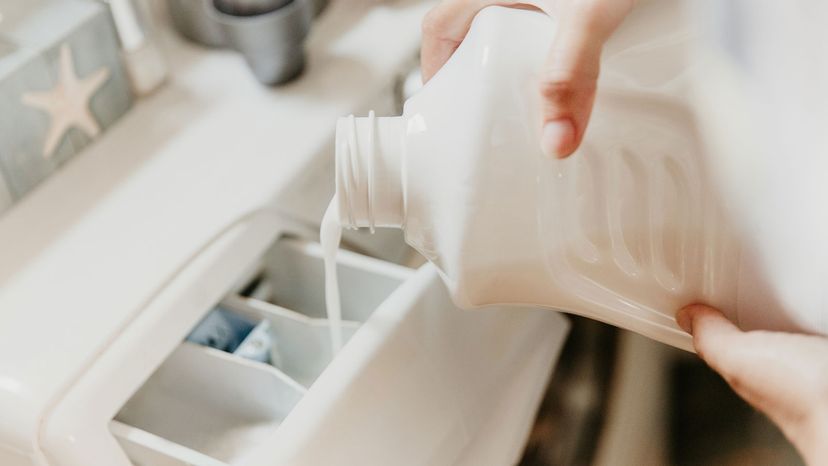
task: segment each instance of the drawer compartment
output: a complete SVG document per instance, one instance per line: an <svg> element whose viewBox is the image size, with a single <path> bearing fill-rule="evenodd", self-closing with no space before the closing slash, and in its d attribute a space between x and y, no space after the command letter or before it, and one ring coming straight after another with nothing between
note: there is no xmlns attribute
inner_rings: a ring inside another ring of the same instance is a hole
<svg viewBox="0 0 828 466"><path fill-rule="evenodd" d="M185 342L175 351L127 403L116 417L116 421L136 428L223 462L232 463L238 460L255 445L272 435L305 392L303 387L271 366L243 359L215 349Z"/></svg>
<svg viewBox="0 0 828 466"><path fill-rule="evenodd" d="M335 357L332 350L330 324L327 319L315 319L280 307L267 302L249 298L231 297L222 301L222 307L249 318L263 321L269 324L271 338L270 363L305 387L309 387ZM347 343L361 325L352 321L342 321L341 326L343 342Z"/></svg>
<svg viewBox="0 0 828 466"><path fill-rule="evenodd" d="M257 286L248 287L249 293L284 308L315 318L326 318L324 291L324 267L322 249L318 243L295 239L284 239L279 241L266 253L261 264L261 274L257 279ZM343 319L363 323L370 315L401 283L412 275L411 269L340 249L337 255L337 266Z"/></svg>
<svg viewBox="0 0 828 466"><path fill-rule="evenodd" d="M110 424L109 429L124 450L135 466L226 466L226 464L208 456L138 428L113 420Z"/></svg>

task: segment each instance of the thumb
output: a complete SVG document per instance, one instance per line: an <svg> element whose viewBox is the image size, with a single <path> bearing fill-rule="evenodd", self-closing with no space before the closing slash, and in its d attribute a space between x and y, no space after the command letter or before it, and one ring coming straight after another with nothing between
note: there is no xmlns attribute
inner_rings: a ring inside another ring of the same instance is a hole
<svg viewBox="0 0 828 466"><path fill-rule="evenodd" d="M819 336L763 331L742 332L717 310L703 305L691 305L678 312L676 320L681 327L693 335L695 347L699 356L724 378L739 395L774 421L811 464L827 464L828 450L823 439L828 429L828 413L825 400L828 393L828 340Z"/></svg>
<svg viewBox="0 0 828 466"><path fill-rule="evenodd" d="M693 336L696 353L715 370L727 378L733 373L738 371L742 365L739 360L734 360L734 354L742 355L733 351L738 348L739 341L744 334L718 310L701 304L694 304L681 309L676 316L676 320L679 326Z"/></svg>
<svg viewBox="0 0 828 466"><path fill-rule="evenodd" d="M586 1L565 2L557 12L559 20L558 29L541 78L540 92L543 100L542 110L543 126L541 146L547 155L562 158L569 156L578 148L585 132L593 106L600 66L600 59L603 45L625 17L634 4L632 0Z"/></svg>

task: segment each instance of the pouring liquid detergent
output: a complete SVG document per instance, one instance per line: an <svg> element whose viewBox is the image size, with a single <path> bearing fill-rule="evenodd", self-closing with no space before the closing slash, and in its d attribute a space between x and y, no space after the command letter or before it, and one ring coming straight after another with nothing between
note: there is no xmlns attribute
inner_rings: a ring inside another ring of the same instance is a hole
<svg viewBox="0 0 828 466"><path fill-rule="evenodd" d="M684 349L691 349L691 338L675 324L674 313L685 304L701 301L717 307L742 327L826 333L826 299L793 302L803 292L824 296L825 286L792 294L789 283L807 283L790 270L783 272L764 266L762 251L756 251L746 239L761 232L745 231L737 213L723 211L728 202L715 178L717 165L705 152L683 81L688 73L662 71L658 79L634 75L643 67L623 66L624 52L604 63L599 93L585 140L577 153L563 161L541 154L538 79L555 31L554 20L539 12L490 6L479 13L464 41L446 64L421 91L406 102L402 117L341 118L336 125L336 195L326 216L328 239L332 238L334 214L344 228L403 228L406 241L436 265L456 304L468 308L498 303L553 308L597 319ZM333 320L337 315L333 266L329 266L329 311ZM673 40L633 50L631 56L676 44Z"/></svg>
<svg viewBox="0 0 828 466"><path fill-rule="evenodd" d="M341 242L342 230L339 213L339 203L335 194L325 212L320 227L320 243L323 250L325 285L325 292L326 310L330 331L332 354L336 354L341 348L343 344L342 329L342 318L340 294L336 265L336 253ZM346 144L336 152L337 164L346 162L340 162L338 157L346 157L348 162L357 162L357 160L349 157L350 146ZM376 150L373 146L372 137L367 148L370 153ZM374 120L373 111L369 113L369 119ZM374 230L373 223L370 227L372 234ZM369 177L372 172L369 166Z"/></svg>
<svg viewBox="0 0 828 466"><path fill-rule="evenodd" d="M342 228L339 218L336 197L333 198L323 217L320 230L320 242L323 250L325 285L325 292L326 310L329 324L332 354L335 355L341 348L343 343L342 330L341 304L336 267L336 253L341 241Z"/></svg>

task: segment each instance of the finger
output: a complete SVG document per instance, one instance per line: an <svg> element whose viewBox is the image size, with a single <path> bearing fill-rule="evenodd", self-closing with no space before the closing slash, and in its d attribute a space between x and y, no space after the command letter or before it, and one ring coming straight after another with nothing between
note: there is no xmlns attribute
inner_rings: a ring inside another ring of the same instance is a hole
<svg viewBox="0 0 828 466"><path fill-rule="evenodd" d="M693 336L694 346L699 357L724 378L737 394L758 409L768 414L777 422L788 413L801 411L798 406L781 406L778 400L786 398L784 394L776 393L775 386L782 386L774 380L779 378L778 365L767 365L761 353L756 351L756 341L740 330L719 311L707 306L696 304L681 309L676 317L677 322L682 328Z"/></svg>
<svg viewBox="0 0 828 466"><path fill-rule="evenodd" d="M825 401L828 390L828 340L818 336L762 331L742 332L726 319L719 311L703 305L691 305L678 312L676 319L680 326L693 335L696 348L700 356L729 383L736 393L775 422L805 456L814 458L819 454L828 454L828 449L816 451L813 446L822 444L825 420L827 419Z"/></svg>
<svg viewBox="0 0 828 466"><path fill-rule="evenodd" d="M541 146L547 155L562 158L571 155L581 143L593 106L600 67L600 59L603 45L635 4L630 0L614 0L608 1L590 0L565 3L559 10L558 29L541 80L540 91L543 99L542 116L543 128Z"/></svg>
<svg viewBox="0 0 828 466"><path fill-rule="evenodd" d="M680 310L676 317L677 322L682 328L693 336L694 346L698 355L714 369L726 377L739 368L738 361L733 361L733 349L738 347L738 341L743 333L719 311L711 307L699 304L693 304Z"/></svg>
<svg viewBox="0 0 828 466"><path fill-rule="evenodd" d="M460 44L466 35L476 14L485 7L496 5L505 6L523 6L530 5L539 9L541 0L502 0L444 0L427 13L422 24L421 69L424 83L428 81L448 60Z"/></svg>
<svg viewBox="0 0 828 466"><path fill-rule="evenodd" d="M788 426L796 424L805 413L803 401L812 398L808 392L808 387L822 384L807 380L808 370L797 370L797 363L803 356L796 354L807 344L808 338L800 335L760 331L744 332L739 329L717 310L707 306L695 304L682 309L676 317L679 325L693 335L694 345L699 356L726 380L736 392L755 407L767 414L778 423ZM799 396L789 397L792 384Z"/></svg>
<svg viewBox="0 0 828 466"><path fill-rule="evenodd" d="M422 24L421 67L424 82L428 81L445 63L457 48L469 30L473 17L478 11L492 2L479 4L466 0L444 0L427 13Z"/></svg>

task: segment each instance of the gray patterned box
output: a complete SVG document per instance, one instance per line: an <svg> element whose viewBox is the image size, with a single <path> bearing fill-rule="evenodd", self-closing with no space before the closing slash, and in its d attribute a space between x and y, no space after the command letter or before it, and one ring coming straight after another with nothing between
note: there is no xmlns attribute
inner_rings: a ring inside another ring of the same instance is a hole
<svg viewBox="0 0 828 466"><path fill-rule="evenodd" d="M0 0L0 171L13 200L19 199L50 175L126 112L132 104L132 96L120 56L116 33L108 9L102 4L89 0ZM3 203L0 192L0 212Z"/></svg>

